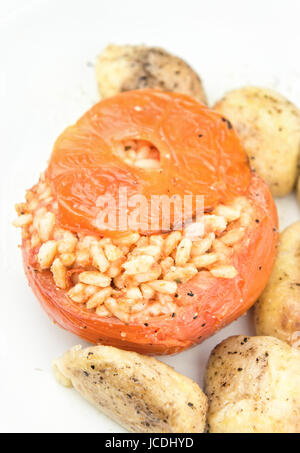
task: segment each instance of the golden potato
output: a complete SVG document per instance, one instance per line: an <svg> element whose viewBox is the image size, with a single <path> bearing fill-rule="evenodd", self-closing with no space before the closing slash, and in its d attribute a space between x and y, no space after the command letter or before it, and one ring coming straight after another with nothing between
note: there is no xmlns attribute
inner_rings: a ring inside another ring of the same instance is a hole
<svg viewBox="0 0 300 453"><path fill-rule="evenodd" d="M187 94L201 102L206 104L206 96L200 79L193 69L181 59L170 54L161 48L141 46L133 46L127 45L123 46L109 45L99 56L96 65L96 77L100 94L103 98L112 96L120 92L139 89L151 88L155 88Z"/></svg>
<svg viewBox="0 0 300 453"><path fill-rule="evenodd" d="M300 433L300 352L278 339L271 337L253 337L235 336L225 340L214 349L209 359L206 377L206 392L209 400L208 423L209 432L214 433Z"/></svg>
<svg viewBox="0 0 300 453"><path fill-rule="evenodd" d="M107 346L95 346L84 349L76 345L53 364L55 375L59 382L65 386L74 386L82 396L104 413L132 432L159 433L199 433L204 431L206 425L207 399L197 384L190 379L176 372L172 368L153 358Z"/></svg>
<svg viewBox="0 0 300 453"><path fill-rule="evenodd" d="M295 184L297 175L297 161L300 148L300 112L294 105L285 98L272 90L253 87L244 87L227 93L223 98L215 104L214 108L231 121L240 137L248 155L251 167L268 183L273 196L284 196L292 190Z"/></svg>
<svg viewBox="0 0 300 453"><path fill-rule="evenodd" d="M280 236L278 253L270 279L266 287L255 306L255 321L256 333L259 335L268 335L273 336L285 341L290 344L300 343L300 311L300 222L296 222L283 231Z"/></svg>

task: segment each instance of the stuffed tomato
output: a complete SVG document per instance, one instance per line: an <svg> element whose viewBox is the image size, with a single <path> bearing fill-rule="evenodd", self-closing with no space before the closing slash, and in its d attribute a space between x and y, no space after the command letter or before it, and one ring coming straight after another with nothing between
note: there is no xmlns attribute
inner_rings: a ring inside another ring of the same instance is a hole
<svg viewBox="0 0 300 453"><path fill-rule="evenodd" d="M151 354L168 354L175 353L199 343L246 312L264 289L273 265L278 237L276 207L266 184L249 169L246 155L229 121L220 115L186 96L152 90L142 90L121 94L98 103L72 126L65 130L56 142L47 168L37 184L27 191L26 202L16 206L19 216L15 224L23 229L22 247L25 270L30 285L45 311L60 326L93 343L100 343ZM202 202L202 216L198 217L196 198ZM167 209L163 210L161 200L167 201Z"/></svg>

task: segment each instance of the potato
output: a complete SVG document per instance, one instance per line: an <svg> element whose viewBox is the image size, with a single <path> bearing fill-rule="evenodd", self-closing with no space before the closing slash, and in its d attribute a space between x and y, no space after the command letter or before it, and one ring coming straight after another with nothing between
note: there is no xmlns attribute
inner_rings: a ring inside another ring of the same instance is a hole
<svg viewBox="0 0 300 453"><path fill-rule="evenodd" d="M278 253L270 279L266 287L255 306L255 321L256 333L259 335L268 335L273 336L285 341L290 344L299 343L300 348L300 248L300 222L296 222L283 231L280 236Z"/></svg>
<svg viewBox="0 0 300 453"><path fill-rule="evenodd" d="M235 336L225 340L214 349L209 359L206 377L206 391L209 399L208 428L211 433L300 433L300 352L278 339L271 337L253 337Z"/></svg>
<svg viewBox="0 0 300 453"><path fill-rule="evenodd" d="M99 56L96 65L96 74L99 91L102 97L109 97L124 91L149 88L155 88L187 94L201 102L206 104L206 96L200 79L193 69L181 59L170 54L161 48L141 46L125 46L109 45Z"/></svg>
<svg viewBox="0 0 300 453"><path fill-rule="evenodd" d="M107 346L96 346L83 349L79 346L75 346L54 363L55 374L61 384L67 386L73 385L81 395L100 410L132 432L159 433L199 433L204 431L206 424L207 398L197 384L190 379L176 372L172 368L153 358Z"/></svg>
<svg viewBox="0 0 300 453"><path fill-rule="evenodd" d="M289 193L295 185L297 174L297 161L300 148L300 112L292 103L279 94L271 90L254 87L245 87L227 93L223 98L215 104L214 108L231 121L241 139L249 158L251 167L268 183L273 196L283 196Z"/></svg>

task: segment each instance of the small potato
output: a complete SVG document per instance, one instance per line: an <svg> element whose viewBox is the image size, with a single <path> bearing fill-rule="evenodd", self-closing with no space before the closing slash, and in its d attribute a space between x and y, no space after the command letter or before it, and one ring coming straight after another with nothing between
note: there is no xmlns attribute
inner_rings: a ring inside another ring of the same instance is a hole
<svg viewBox="0 0 300 453"><path fill-rule="evenodd" d="M287 342L295 347L298 343L300 350L300 222L296 222L283 231L280 236L278 253L270 279L266 287L255 306L255 321L256 333L259 335L268 335L276 337Z"/></svg>
<svg viewBox="0 0 300 453"><path fill-rule="evenodd" d="M124 45L126 46L109 45L99 56L96 65L96 74L100 95L105 98L112 96L120 92L139 89L154 88L186 94L196 99L200 102L206 104L206 96L200 79L194 70L186 63L181 59L170 54L160 48L152 47Z"/></svg>
<svg viewBox="0 0 300 453"><path fill-rule="evenodd" d="M249 158L251 167L268 183L273 196L283 196L289 193L295 185L297 174L297 161L300 148L300 112L294 105L281 95L271 90L254 87L244 87L227 93L220 101L215 104L214 108L231 121L241 139Z"/></svg>
<svg viewBox="0 0 300 453"><path fill-rule="evenodd" d="M53 364L55 376L62 385L68 387L73 385L78 392L93 405L132 432L157 433L200 433L204 431L206 425L207 399L197 384L190 379L176 372L172 368L153 358L107 346L96 346L83 349L79 346L75 346Z"/></svg>
<svg viewBox="0 0 300 453"><path fill-rule="evenodd" d="M300 433L300 352L278 339L271 337L254 337L234 336L225 340L214 349L209 359L206 377L206 392L209 400L208 423L209 432L214 433Z"/></svg>

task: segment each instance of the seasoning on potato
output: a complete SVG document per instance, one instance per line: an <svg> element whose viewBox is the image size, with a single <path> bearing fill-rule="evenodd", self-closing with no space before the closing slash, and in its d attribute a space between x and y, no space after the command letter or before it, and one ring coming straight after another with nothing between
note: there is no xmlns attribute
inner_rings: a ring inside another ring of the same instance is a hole
<svg viewBox="0 0 300 453"><path fill-rule="evenodd" d="M79 346L75 346L52 364L56 377L61 384L68 387L72 386L86 399L104 413L132 432L157 433L200 433L204 431L206 425L207 399L198 385L190 379L176 372L172 368L153 358L107 346L96 346L83 349Z"/></svg>
<svg viewBox="0 0 300 453"><path fill-rule="evenodd" d="M283 96L272 90L253 87L244 87L227 93L223 98L215 104L214 108L230 120L234 126L244 145L249 158L251 167L267 182L274 196L283 196L289 193L294 187L297 176L297 161L300 148L300 111Z"/></svg>
<svg viewBox="0 0 300 453"><path fill-rule="evenodd" d="M255 306L255 321L256 331L258 335L270 335L278 338L294 346L300 336L300 233L300 222L296 222L287 228L281 233L280 238L278 253L269 282L266 287Z"/></svg>
<svg viewBox="0 0 300 453"><path fill-rule="evenodd" d="M124 91L149 88L154 88L186 94L205 104L207 103L206 96L201 80L194 70L183 60L166 52L164 49L153 47L129 45L122 46L114 45L109 45L99 56L96 65L96 75L100 94L104 98L109 97Z"/></svg>
<svg viewBox="0 0 300 453"><path fill-rule="evenodd" d="M300 352L278 339L271 337L254 337L234 336L225 340L214 349L209 359L206 377L206 392L209 400L208 423L209 432L214 433L300 433Z"/></svg>

